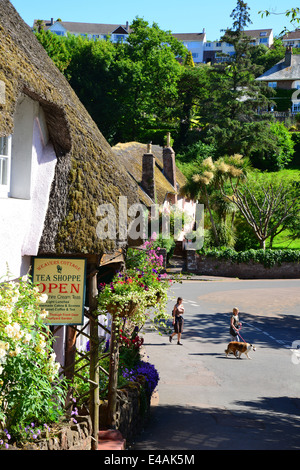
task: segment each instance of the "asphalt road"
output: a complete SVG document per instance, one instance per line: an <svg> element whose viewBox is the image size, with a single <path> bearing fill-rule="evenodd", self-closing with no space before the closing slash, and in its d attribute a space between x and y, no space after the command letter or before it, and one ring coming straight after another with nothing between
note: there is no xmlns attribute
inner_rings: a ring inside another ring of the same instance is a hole
<svg viewBox="0 0 300 470"><path fill-rule="evenodd" d="M145 429L131 445L131 450L269 450L274 449L289 450L300 449L300 362L296 349L300 340L300 280L221 280L217 281L187 281L173 286L168 307L170 312L177 296L183 296L185 308L185 323L181 346L177 345L176 338L170 345L168 336L149 331L144 334L147 359L156 366L160 376L157 392L154 396L151 417ZM244 356L240 359L225 356L224 350L230 340L229 331L230 312L235 305L240 309L241 333L244 340L256 345L256 351L251 353L252 361Z"/></svg>

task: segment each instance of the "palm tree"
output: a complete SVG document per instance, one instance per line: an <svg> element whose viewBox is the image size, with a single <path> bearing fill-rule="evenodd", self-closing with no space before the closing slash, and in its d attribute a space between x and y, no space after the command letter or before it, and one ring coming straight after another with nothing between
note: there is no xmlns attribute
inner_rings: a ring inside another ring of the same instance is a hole
<svg viewBox="0 0 300 470"><path fill-rule="evenodd" d="M208 188L211 184L213 180L214 176L215 167L212 159L213 158L209 157L201 162L198 168L199 172L191 176L188 180L186 184L182 189L183 194L193 199L199 200L203 198L207 209L209 213L211 224L215 239L217 245L219 245L219 239L217 230L213 216L212 209L210 203L210 197Z"/></svg>
<svg viewBox="0 0 300 470"><path fill-rule="evenodd" d="M225 225L227 216L230 212L232 215L231 225L233 225L236 205L234 199L234 193L240 182L246 179L249 166L249 161L238 154L227 157L222 157L215 161L210 157L202 161L198 168L199 171L191 176L182 190L185 195L198 200L203 200L209 214L211 225L217 247L220 245L220 238L213 212L217 213L220 219L220 225ZM231 189L232 196L228 194L228 184Z"/></svg>
<svg viewBox="0 0 300 470"><path fill-rule="evenodd" d="M42 29L43 31L45 24L43 20L36 20L37 31L40 33Z"/></svg>

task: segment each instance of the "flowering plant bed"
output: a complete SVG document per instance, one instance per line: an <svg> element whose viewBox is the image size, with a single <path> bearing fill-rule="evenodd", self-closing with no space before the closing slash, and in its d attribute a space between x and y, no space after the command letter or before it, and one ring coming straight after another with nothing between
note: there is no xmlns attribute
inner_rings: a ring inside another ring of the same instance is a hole
<svg viewBox="0 0 300 470"><path fill-rule="evenodd" d="M37 427L56 422L64 412L64 401L66 393L66 387L64 380L58 380L58 373L60 365L56 362L52 347L53 340L49 327L45 325L44 320L48 313L39 305L47 300L46 296L40 294L38 288L32 284L29 277L25 276L16 281L8 281L0 284L0 442L2 446L10 442L17 442L26 439L27 434L24 430L32 429L32 422Z"/></svg>

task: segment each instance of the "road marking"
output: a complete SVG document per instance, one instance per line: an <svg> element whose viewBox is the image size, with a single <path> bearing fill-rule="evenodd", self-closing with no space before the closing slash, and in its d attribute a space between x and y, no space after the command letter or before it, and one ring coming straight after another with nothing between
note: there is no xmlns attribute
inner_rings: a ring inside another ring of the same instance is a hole
<svg viewBox="0 0 300 470"><path fill-rule="evenodd" d="M247 322L245 322L243 323L250 327L257 330L258 331L267 336L271 339L273 340L284 347L288 349L292 348L291 347L289 344L288 346L284 340L279 340L272 336L268 333L259 328L254 326Z"/></svg>

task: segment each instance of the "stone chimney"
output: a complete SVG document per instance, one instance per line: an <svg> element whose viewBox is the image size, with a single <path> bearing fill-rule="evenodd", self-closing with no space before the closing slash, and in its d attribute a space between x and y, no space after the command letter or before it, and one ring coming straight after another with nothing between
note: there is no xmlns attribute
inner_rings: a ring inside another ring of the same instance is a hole
<svg viewBox="0 0 300 470"><path fill-rule="evenodd" d="M290 67L292 64L292 59L293 51L292 46L287 46L286 48L285 55L285 59L284 64L286 67Z"/></svg>
<svg viewBox="0 0 300 470"><path fill-rule="evenodd" d="M143 154L142 167L142 186L151 199L155 200L155 158L152 152L152 146L150 142L147 146L147 153Z"/></svg>
<svg viewBox="0 0 300 470"><path fill-rule="evenodd" d="M171 146L170 145L170 133L168 133L167 136L167 145L163 150L163 169L164 175L172 185L176 190L176 172L175 157L175 153Z"/></svg>

